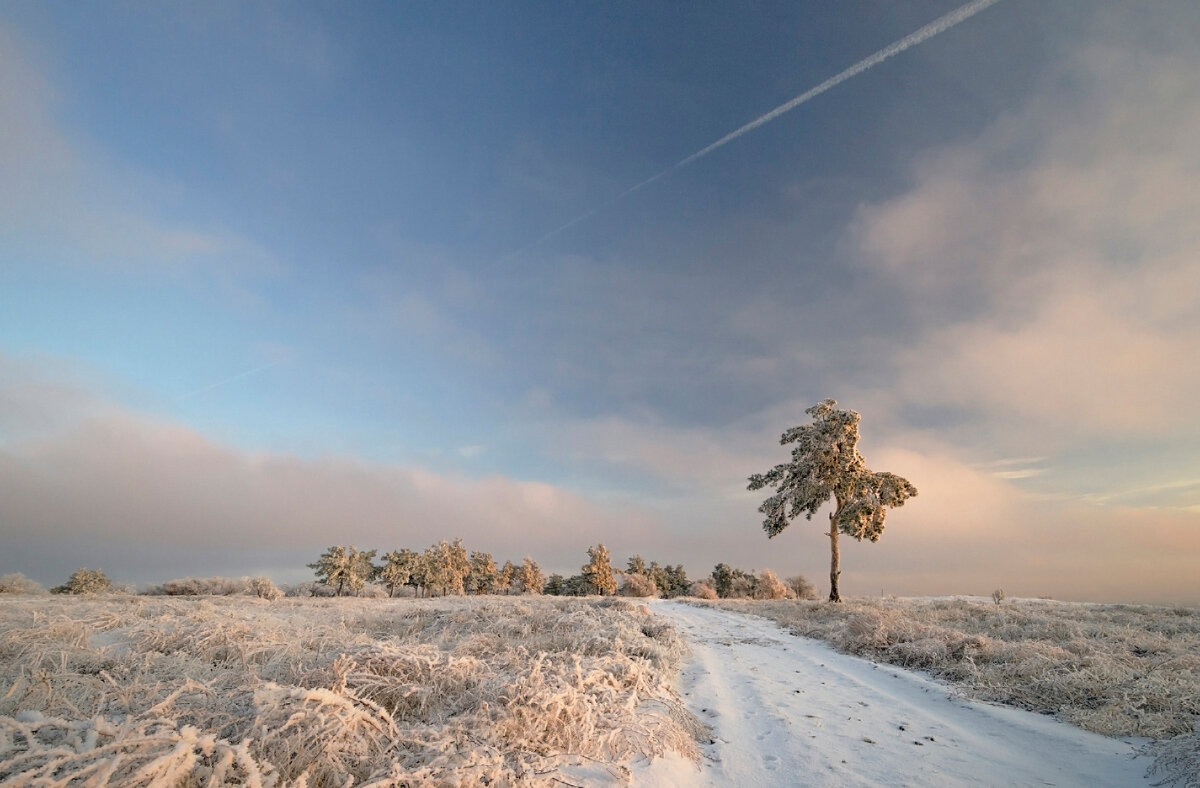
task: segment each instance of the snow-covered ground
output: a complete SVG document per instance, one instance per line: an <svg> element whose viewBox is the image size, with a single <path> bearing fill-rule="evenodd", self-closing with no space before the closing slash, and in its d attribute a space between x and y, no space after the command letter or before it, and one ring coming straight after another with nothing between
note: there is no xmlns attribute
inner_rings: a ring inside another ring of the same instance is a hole
<svg viewBox="0 0 1200 788"><path fill-rule="evenodd" d="M1138 742L1103 737L1034 713L966 700L944 684L905 670L838 653L820 641L793 636L765 619L675 602L654 601L652 611L671 620L688 640L694 653L681 672L678 688L691 710L713 728L701 770L680 758L659 762L635 774L636 784L695 786L964 786L1131 786L1152 784L1144 775L1151 759L1134 756Z"/></svg>

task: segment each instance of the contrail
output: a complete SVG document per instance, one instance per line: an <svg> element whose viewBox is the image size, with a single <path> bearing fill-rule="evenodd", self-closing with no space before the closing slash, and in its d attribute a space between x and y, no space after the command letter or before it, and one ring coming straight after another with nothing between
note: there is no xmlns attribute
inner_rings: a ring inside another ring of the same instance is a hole
<svg viewBox="0 0 1200 788"><path fill-rule="evenodd" d="M261 372L279 365L284 362L280 361L276 361L262 366L241 372L232 376L204 386L176 397L176 401L181 401L235 381Z"/></svg>
<svg viewBox="0 0 1200 788"><path fill-rule="evenodd" d="M498 260L497 264L507 261L541 244L569 228L587 219L615 202L708 155L732 141L796 108L847 80L904 51L948 30L1001 0L973 0L858 62L807 91L747 123L707 146L686 157L675 164L625 190L601 205L544 234L528 244Z"/></svg>

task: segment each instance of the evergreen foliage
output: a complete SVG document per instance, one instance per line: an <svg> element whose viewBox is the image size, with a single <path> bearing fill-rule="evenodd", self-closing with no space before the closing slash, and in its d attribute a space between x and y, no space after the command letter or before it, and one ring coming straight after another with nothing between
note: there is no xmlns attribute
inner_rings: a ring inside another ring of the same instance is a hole
<svg viewBox="0 0 1200 788"><path fill-rule="evenodd" d="M616 593L616 582L609 552L602 543L588 549L589 563L582 567L582 574L589 586L590 593L602 595L610 595Z"/></svg>
<svg viewBox="0 0 1200 788"><path fill-rule="evenodd" d="M872 472L858 450L860 415L855 411L836 409L836 400L826 399L804 412L813 418L813 423L790 428L781 436L780 445L796 444L790 462L779 464L765 474L755 474L749 477L749 489L753 491L768 487L776 489L758 508L765 516L763 527L770 538L779 535L800 513L810 520L825 503L832 499L836 509L830 514L831 566L831 584L830 601L839 601L840 554L836 543L839 532L860 540L877 541L882 534L888 509L900 506L918 490L906 479L887 472Z"/></svg>
<svg viewBox="0 0 1200 788"><path fill-rule="evenodd" d="M347 591L358 594L369 580L373 578L378 568L372 563L377 550L359 551L353 546L337 546L331 547L323 553L317 562L307 565L314 570L320 582L335 589L335 595L340 597Z"/></svg>

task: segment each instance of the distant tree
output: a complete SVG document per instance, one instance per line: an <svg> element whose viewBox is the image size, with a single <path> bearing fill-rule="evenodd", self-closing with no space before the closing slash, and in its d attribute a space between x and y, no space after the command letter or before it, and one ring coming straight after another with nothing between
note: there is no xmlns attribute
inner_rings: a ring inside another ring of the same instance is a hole
<svg viewBox="0 0 1200 788"><path fill-rule="evenodd" d="M635 555L628 559L626 572L627 574L648 575L647 567L643 558L639 555Z"/></svg>
<svg viewBox="0 0 1200 788"><path fill-rule="evenodd" d="M496 589L502 592L506 595L511 593L513 587L517 579L517 569L512 562L506 560L502 567L497 574L496 585Z"/></svg>
<svg viewBox="0 0 1200 788"><path fill-rule="evenodd" d="M719 563L714 568L711 574L712 586L719 598L726 598L731 596L733 581L735 577L733 569L724 563Z"/></svg>
<svg viewBox="0 0 1200 788"><path fill-rule="evenodd" d="M661 571L661 575L655 576L660 595L664 598L673 598L688 595L691 584L681 563L674 566L664 566Z"/></svg>
<svg viewBox="0 0 1200 788"><path fill-rule="evenodd" d="M671 598L688 595L690 587L690 582L682 565L661 565L656 561L652 561L645 573L654 580L658 595L664 598Z"/></svg>
<svg viewBox="0 0 1200 788"><path fill-rule="evenodd" d="M596 593L589 581L584 575L578 574L567 578L563 583L562 596L585 596Z"/></svg>
<svg viewBox="0 0 1200 788"><path fill-rule="evenodd" d="M465 592L464 582L470 570L469 557L459 538L453 543L449 543L444 540L430 547L425 554L425 565L426 569L425 584L430 591L440 591L442 595L453 594L460 595Z"/></svg>
<svg viewBox="0 0 1200 788"><path fill-rule="evenodd" d="M406 548L398 551L391 551L383 556L384 563L378 574L388 591L389 597L394 597L397 591L404 586L409 584L418 568L419 555L413 551Z"/></svg>
<svg viewBox="0 0 1200 788"><path fill-rule="evenodd" d="M470 557L470 569L465 584L467 592L473 594L488 594L493 592L497 580L498 572L494 558L490 553L473 551Z"/></svg>
<svg viewBox="0 0 1200 788"><path fill-rule="evenodd" d="M51 593L62 594L92 594L112 590L112 582L103 571L80 568L74 572L64 584L51 589Z"/></svg>
<svg viewBox="0 0 1200 788"><path fill-rule="evenodd" d="M337 546L331 547L323 553L317 562L307 565L314 570L320 582L335 589L335 595L341 597L346 590L358 594L368 581L374 577L376 569L372 561L377 550L359 551L353 546Z"/></svg>
<svg viewBox="0 0 1200 788"><path fill-rule="evenodd" d="M550 595L559 596L564 594L564 579L562 575L554 573L549 576L543 589L543 594Z"/></svg>
<svg viewBox="0 0 1200 788"><path fill-rule="evenodd" d="M452 574L452 593L461 594L465 593L465 584L471 570L471 565L468 552L463 544L461 538L456 538L448 547L447 558Z"/></svg>
<svg viewBox="0 0 1200 788"><path fill-rule="evenodd" d="M582 574L588 583L593 593L601 595L610 595L616 592L616 582L609 552L602 543L588 549L589 563L582 567Z"/></svg>
<svg viewBox="0 0 1200 788"><path fill-rule="evenodd" d="M817 590L814 584L802 575L796 575L787 578L784 582L788 587L797 599L817 599Z"/></svg>
<svg viewBox="0 0 1200 788"><path fill-rule="evenodd" d="M738 569L734 569L729 595L728 596L732 598L748 598L753 599L758 597L759 593L759 578L755 574Z"/></svg>
<svg viewBox="0 0 1200 788"><path fill-rule="evenodd" d="M521 588L522 593L529 594L541 594L545 581L545 577L537 563L532 559L526 556L521 567L517 571L517 581Z"/></svg>
<svg viewBox="0 0 1200 788"><path fill-rule="evenodd" d="M773 487L776 491L758 508L765 516L763 527L770 539L785 530L792 520L802 513L810 520L825 503L832 499L836 505L829 517L831 554L830 601L839 601L840 555L838 540L839 532L860 540L877 541L882 534L888 509L900 506L909 498L918 494L916 488L905 479L891 473L870 471L858 450L860 415L853 411L837 409L835 400L827 399L804 411L813 418L813 423L794 427L783 433L780 445L795 444L790 462L780 464L765 474L755 474L749 477L749 490Z"/></svg>

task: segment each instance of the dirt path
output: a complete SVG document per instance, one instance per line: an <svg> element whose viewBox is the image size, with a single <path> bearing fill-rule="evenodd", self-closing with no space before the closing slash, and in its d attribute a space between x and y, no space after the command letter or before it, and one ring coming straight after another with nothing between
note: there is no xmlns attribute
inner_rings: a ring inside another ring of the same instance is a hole
<svg viewBox="0 0 1200 788"><path fill-rule="evenodd" d="M729 786L959 786L963 785L1026 786L1131 786L1151 784L1143 777L1150 760L1134 757L1134 744L1089 733L1045 716L961 699L943 684L917 674L838 653L819 641L792 636L765 619L661 600L652 604L654 613L670 618L691 643L694 658L682 670L679 689L693 712L713 727L713 743L705 748L706 762L696 785Z"/></svg>

